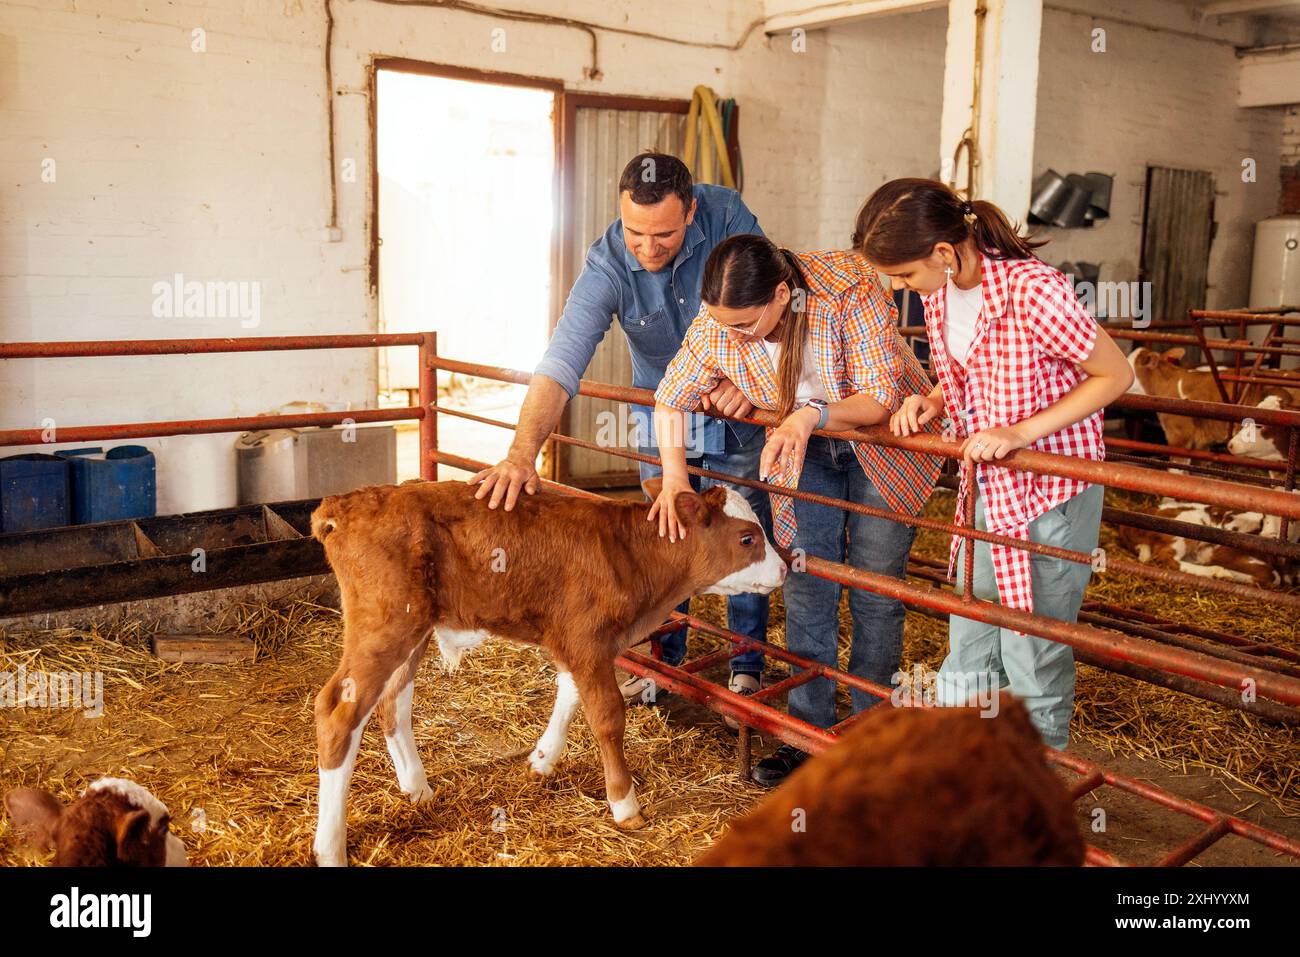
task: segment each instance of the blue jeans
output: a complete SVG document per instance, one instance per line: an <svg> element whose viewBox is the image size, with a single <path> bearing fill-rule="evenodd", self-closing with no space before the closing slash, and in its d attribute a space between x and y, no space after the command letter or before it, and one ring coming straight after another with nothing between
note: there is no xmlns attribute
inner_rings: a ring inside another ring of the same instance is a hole
<svg viewBox="0 0 1300 957"><path fill-rule="evenodd" d="M902 579L916 532L915 527L795 499L796 535L792 547L810 555ZM792 569L784 585L787 645L792 653L833 667L837 665L839 638L839 603L844 585ZM890 688L901 659L905 612L902 601L853 587L848 594L852 618L852 640L848 672ZM798 486L799 490L893 511L858 462L851 442L814 436L810 439ZM790 715L826 729L836 724L835 682L819 677L792 690L788 697ZM882 699L863 691L850 689L853 714L876 704Z"/></svg>
<svg viewBox="0 0 1300 957"><path fill-rule="evenodd" d="M745 443L739 444L729 427L726 431L726 451L722 454L705 454L688 462L704 469L757 480L760 459L765 440L765 431L760 429ZM766 643L769 607L769 596L753 593L727 597L727 619L728 629ZM772 537L770 499L765 491L723 483L691 474L690 479L693 488L702 492L716 483L734 489L743 495L753 509L766 535ZM685 659L687 630L683 628L661 637L662 660L671 665L678 665ZM731 671L759 676L764 668L764 655L759 651L748 651L731 658ZM640 466L641 481L660 475L662 471L659 465L642 462ZM689 599L677 607L676 611L686 614L689 610ZM657 455L659 450L642 448L642 454Z"/></svg>

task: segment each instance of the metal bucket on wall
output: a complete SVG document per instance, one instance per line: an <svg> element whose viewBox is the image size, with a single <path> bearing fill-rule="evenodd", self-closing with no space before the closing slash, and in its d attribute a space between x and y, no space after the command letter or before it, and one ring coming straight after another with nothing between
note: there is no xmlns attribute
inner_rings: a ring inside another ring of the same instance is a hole
<svg viewBox="0 0 1300 957"><path fill-rule="evenodd" d="M1091 192L1089 204L1085 216L1088 223L1108 218L1113 186L1113 175L1091 171L1083 175Z"/></svg>
<svg viewBox="0 0 1300 957"><path fill-rule="evenodd" d="M1066 194L1052 221L1053 225L1065 228L1078 228L1086 225L1085 215L1089 205L1091 194L1087 180L1079 174L1070 174L1066 180Z"/></svg>
<svg viewBox="0 0 1300 957"><path fill-rule="evenodd" d="M1033 185L1029 216L1031 222L1041 224L1051 224L1069 194L1069 183L1053 169L1049 169L1036 178Z"/></svg>

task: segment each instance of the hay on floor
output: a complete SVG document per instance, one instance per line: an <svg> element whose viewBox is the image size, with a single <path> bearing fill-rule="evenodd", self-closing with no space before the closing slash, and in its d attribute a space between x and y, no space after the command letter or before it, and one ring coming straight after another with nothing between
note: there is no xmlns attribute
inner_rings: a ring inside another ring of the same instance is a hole
<svg viewBox="0 0 1300 957"><path fill-rule="evenodd" d="M47 787L69 802L95 777L120 774L141 782L167 804L194 865L303 865L311 863L317 781L312 698L337 664L342 623L336 611L302 601L277 608L245 607L232 627L256 640L257 660L235 665L169 665L154 658L139 624L108 633L62 631L6 635L0 643L0 671L104 672L104 714L94 719L72 710L0 709L0 794L15 786ZM363 738L350 800L350 862L381 865L495 865L686 864L718 837L727 817L751 805L763 792L734 774L734 739L719 725L684 726L668 720L660 709L639 707L628 710L627 755L650 824L642 831L624 832L614 826L606 805L599 752L581 714L572 727L569 748L548 783L531 783L524 758L546 725L554 695L554 670L541 652L494 639L465 657L458 674L443 674L436 650L427 657L416 682L414 733L434 791L432 801L412 806L399 791L378 722L373 719ZM0 865L48 861L21 849L7 821L0 825Z"/></svg>
<svg viewBox="0 0 1300 957"><path fill-rule="evenodd" d="M336 611L303 599L274 607L244 606L224 626L254 639L257 659L233 665L170 665L153 658L145 628L138 620L101 631L59 630L0 635L0 671L103 672L104 715L89 719L77 711L0 708L0 792L22 785L48 787L67 802L100 775L124 775L141 782L168 804L193 864L308 865L317 797L312 699L338 660L341 623ZM568 751L546 785L530 783L523 758L546 724L554 695L554 672L541 652L494 639L465 657L459 673L443 674L436 651L427 656L416 683L415 735L434 793L430 802L414 807L399 792L377 721L364 735L350 800L349 860L356 865L671 865L688 863L721 834L727 819L749 808L764 792L734 774L734 740L717 721L681 722L652 707L628 710L627 756L650 823L638 832L614 828L605 804L599 752L581 715L574 723ZM1171 769L1207 768L1291 814L1300 813L1300 731L1088 666L1080 666L1072 734L1111 753L1154 760ZM1300 648L1300 623L1254 603L1159 585L1112 573L1096 576L1088 596ZM901 667L937 669L948 647L946 623L910 612ZM0 824L0 865L47 861L20 848L6 820ZM946 560L947 535L921 532L915 554ZM692 602L695 615L725 625L724 600L706 596ZM773 599L769 637L784 646L784 610L778 593ZM841 668L847 665L851 625L846 600L841 602ZM929 504L928 515L950 519L953 499L940 493ZM692 634L692 656L722 647L723 639ZM1112 504L1134 505L1135 497L1116 495ZM1113 532L1103 529L1103 545L1114 547Z"/></svg>

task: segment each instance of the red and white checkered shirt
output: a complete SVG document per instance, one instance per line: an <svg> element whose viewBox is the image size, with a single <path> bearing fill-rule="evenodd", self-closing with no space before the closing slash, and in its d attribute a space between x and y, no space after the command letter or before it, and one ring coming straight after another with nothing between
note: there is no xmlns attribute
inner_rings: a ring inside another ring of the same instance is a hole
<svg viewBox="0 0 1300 957"><path fill-rule="evenodd" d="M1080 302L1068 278L1038 259L995 259L985 256L982 260L982 307L968 355L965 376L946 352L944 334L946 285L923 299L932 366L942 387L947 414L958 440L985 429L1012 426L1060 400L1087 376L1078 366L1092 354L1100 328ZM1088 483L1073 479L1022 472L990 464L978 464L976 474L984 504L988 531L1028 541L1029 522L1088 488ZM996 544L990 547L1001 604L1026 611L1033 611L1030 552ZM1101 410L1029 445L1029 449L1096 460L1104 459L1103 416ZM969 489L962 469L955 520L961 522ZM952 578L962 539L954 534L951 544L949 574Z"/></svg>
<svg viewBox="0 0 1300 957"><path fill-rule="evenodd" d="M897 310L868 263L844 251L797 254L808 286L809 328L821 381L832 402L865 391L892 414L905 396L931 390L930 381L914 354L897 331ZM681 348L667 368L655 395L655 401L682 411L693 411L702 396L714 389L722 376L730 379L756 408L777 409L780 389L776 370L760 339L741 340L728 334L703 306L688 331ZM859 463L892 510L912 515L921 512L943 464L940 458L854 441L853 447ZM791 547L796 529L793 498L772 494L773 532L779 546ZM767 479L774 485L796 489L803 465L803 454L794 461L777 463L780 472ZM936 421L926 428L937 434L941 425Z"/></svg>

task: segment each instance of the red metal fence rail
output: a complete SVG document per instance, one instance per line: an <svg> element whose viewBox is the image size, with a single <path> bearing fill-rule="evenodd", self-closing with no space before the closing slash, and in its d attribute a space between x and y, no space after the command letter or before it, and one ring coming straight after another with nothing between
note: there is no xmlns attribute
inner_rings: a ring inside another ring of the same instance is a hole
<svg viewBox="0 0 1300 957"><path fill-rule="evenodd" d="M0 358L28 358L236 353L260 351L417 346L420 351L419 406L349 412L183 420L60 428L53 439L60 442L241 431L252 428L314 426L366 422L417 420L420 426L420 476L434 480L438 460L467 469L485 465L437 450L437 411L436 374L439 368L506 381L527 382L531 375L515 370L465 363L437 356L435 333L408 334L0 344ZM812 574L901 598L914 607L1002 624L1068 644L1085 653L1116 663L1150 667L1229 688L1239 688L1244 680L1255 681L1260 694L1288 705L1300 705L1300 680L1288 674L1177 647L1167 647L1087 625L1070 625L938 589L920 586L810 557L806 566ZM802 671L748 699L702 678L699 672L729 656L732 649L674 668L632 650L620 661L627 669L742 721L740 754L747 767L751 728L758 728L812 752L826 747L851 719L827 731L802 724L767 703L799 684L818 675L884 697L891 690L765 645L764 652ZM1288 519L1300 518L1300 504L1288 493L1224 482L1161 474L1123 464L1090 462L1021 449L1002 463L1012 468L1083 479L1125 489L1186 497L1209 503L1266 512ZM1081 776L1072 793L1077 798L1107 784L1206 822L1201 833L1163 858L1162 864L1183 864L1229 833L1300 858L1300 842L1065 754L1047 749L1048 760ZM822 434L954 457L955 446L929 435L900 439L881 429ZM583 394L652 405L650 392L583 381ZM49 444L44 429L0 430L0 446ZM908 519L984 540L997 539L970 526ZM1270 416L1257 409L1256 422L1291 427L1300 424L1294 413ZM752 640L691 618L690 625L742 644ZM1223 406L1203 410L1208 417L1238 416L1241 407ZM1090 847L1089 863L1119 864L1113 856ZM729 482L771 489L762 483L720 475ZM591 447L630 458L641 456L588 443ZM1217 406L1213 403L1189 403L1183 414L1199 414L1189 406ZM547 482L547 486L573 494L589 494ZM1070 560L1085 560L1085 556L1066 553ZM1010 543L1033 550L1033 543ZM800 498L805 493L777 490ZM668 622L660 631L678 626Z"/></svg>
<svg viewBox="0 0 1300 957"><path fill-rule="evenodd" d="M722 665L735 653L759 646L753 639L689 615L675 613L649 637L656 653L650 656L629 648L617 661L621 667L683 697L741 723L737 746L738 772L747 777L750 764L753 730L815 754L832 745L844 729L867 714L862 712L828 729L817 728L778 709L771 702L801 684L820 677L888 700L894 690L768 644L760 646L764 654L791 666L791 676L750 696L739 695L701 675L707 669ZM1044 754L1049 763L1080 776L1069 790L1075 802L1107 785L1205 823L1205 827L1189 840L1165 854L1156 866L1179 866L1188 862L1224 837L1231 834L1300 859L1300 841L1139 780L1118 773L1078 757L1045 747ZM683 624L731 642L736 646L673 666L661 661L657 652L657 636L677 629ZM874 591L877 578L897 585L897 580L811 557L806 559L808 572ZM457 468L475 472L490 464L435 449L434 459ZM1124 863L1112 854L1089 845L1086 858L1088 865L1120 866ZM597 494L542 479L543 486L557 492L599 499ZM969 617L970 604L956 597L955 613Z"/></svg>
<svg viewBox="0 0 1300 957"><path fill-rule="evenodd" d="M235 338L0 343L0 359L19 359L235 353L302 350L417 346L420 354L419 405L395 408L287 415L265 415L231 418L193 419L140 423L62 427L52 431L38 428L0 430L0 447L245 431L264 428L294 428L346 424L414 420L419 421L422 477L432 479L435 469L428 454L436 447L436 416L426 411L435 403L436 374L429 360L436 352L435 332L394 334L302 336Z"/></svg>

